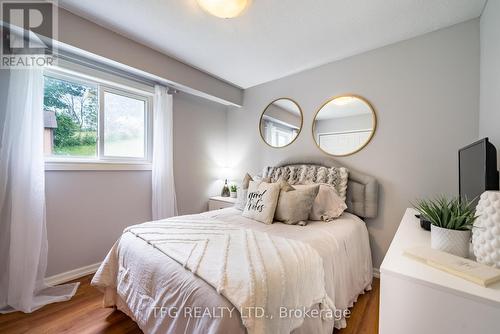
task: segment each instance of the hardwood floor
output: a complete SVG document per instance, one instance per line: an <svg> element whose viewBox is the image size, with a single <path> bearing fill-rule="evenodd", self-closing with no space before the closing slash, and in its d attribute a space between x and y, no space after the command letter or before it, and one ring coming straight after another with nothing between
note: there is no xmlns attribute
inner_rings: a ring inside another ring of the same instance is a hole
<svg viewBox="0 0 500 334"><path fill-rule="evenodd" d="M109 308L102 308L102 294L96 289L90 286L91 275L78 279L81 284L74 298L70 301L52 304L30 314L26 314L19 312L4 315L0 315L0 334L14 334L27 333L32 334L45 333L49 334L56 333L87 334L142 333L135 323L122 312ZM348 321L348 327L335 333L342 334L373 334L378 332L379 279L374 279L372 291L360 296L352 310L352 314Z"/></svg>
<svg viewBox="0 0 500 334"><path fill-rule="evenodd" d="M336 334L377 334L378 332L379 307L380 285L380 280L374 277L371 291L359 296L357 301L351 311L351 315L347 321L347 327L339 331L333 332Z"/></svg>

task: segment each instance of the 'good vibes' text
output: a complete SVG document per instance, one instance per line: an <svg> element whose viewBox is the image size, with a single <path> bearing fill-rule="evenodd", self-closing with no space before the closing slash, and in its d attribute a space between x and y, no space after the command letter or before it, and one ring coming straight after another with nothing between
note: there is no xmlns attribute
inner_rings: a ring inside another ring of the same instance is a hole
<svg viewBox="0 0 500 334"><path fill-rule="evenodd" d="M262 211L264 207L263 200L262 198L267 191L267 190L262 191L264 192L257 192L259 191L249 193L248 195L247 210L249 211L253 211L262 212Z"/></svg>

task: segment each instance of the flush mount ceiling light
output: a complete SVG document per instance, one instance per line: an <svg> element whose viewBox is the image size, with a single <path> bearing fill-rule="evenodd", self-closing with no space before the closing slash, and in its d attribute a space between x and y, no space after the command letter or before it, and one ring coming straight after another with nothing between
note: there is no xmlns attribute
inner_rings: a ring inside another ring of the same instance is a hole
<svg viewBox="0 0 500 334"><path fill-rule="evenodd" d="M247 7L249 0L196 0L199 6L204 10L210 14L217 17L222 18L232 18L236 17L241 14L243 10Z"/></svg>

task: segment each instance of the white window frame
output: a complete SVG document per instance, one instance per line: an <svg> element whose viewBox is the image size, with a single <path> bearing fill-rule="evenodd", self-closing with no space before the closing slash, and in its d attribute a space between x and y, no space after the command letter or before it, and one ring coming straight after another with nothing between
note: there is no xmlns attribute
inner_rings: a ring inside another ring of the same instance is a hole
<svg viewBox="0 0 500 334"><path fill-rule="evenodd" d="M94 85L98 93L98 129L96 149L98 155L94 158L65 157L51 156L45 157L45 170L52 171L59 170L151 170L153 130L153 104L154 88L143 84L106 73L102 73L96 70L72 63L60 61L59 66L44 70L44 75L58 79L88 85ZM104 156L104 124L103 120L105 111L104 108L104 92L107 92L145 101L145 146L144 150L145 154L145 158L122 157Z"/></svg>

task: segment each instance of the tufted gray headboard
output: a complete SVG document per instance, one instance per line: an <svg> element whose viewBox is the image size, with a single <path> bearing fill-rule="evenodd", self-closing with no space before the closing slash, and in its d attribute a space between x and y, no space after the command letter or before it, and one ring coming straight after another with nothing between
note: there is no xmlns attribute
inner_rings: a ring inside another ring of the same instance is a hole
<svg viewBox="0 0 500 334"><path fill-rule="evenodd" d="M346 203L348 207L347 211L363 218L374 218L377 216L378 208L378 182L374 177L348 169L349 173ZM282 167L296 165L312 165L328 167L342 167L332 159L326 158L311 157L309 158L293 158L282 161L275 166L278 167Z"/></svg>

